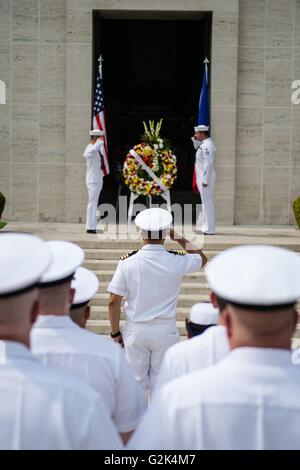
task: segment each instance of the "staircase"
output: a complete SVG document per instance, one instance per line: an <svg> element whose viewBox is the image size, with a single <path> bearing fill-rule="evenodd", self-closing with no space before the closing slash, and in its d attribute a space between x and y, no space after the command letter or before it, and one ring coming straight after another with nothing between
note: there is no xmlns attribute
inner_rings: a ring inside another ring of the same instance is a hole
<svg viewBox="0 0 300 470"><path fill-rule="evenodd" d="M88 323L88 328L94 332L107 335L111 330L108 318L108 297L107 288L112 278L121 255L131 250L138 249L141 247L140 241L133 242L115 241L104 241L98 240L95 247L95 241L79 241L79 243L84 250L86 255L84 266L89 269L93 270L100 280L100 291L95 297L92 302L91 317ZM209 289L203 272L186 274L183 279L177 305L177 326L182 337L186 336L185 327L185 320L191 308L195 303L209 300ZM236 243L228 241L214 242L210 239L207 248L203 248L205 253L209 261L222 250L236 245ZM300 240L296 243L288 243L281 241L280 246L300 252ZM166 249L179 249L178 244L169 241L166 245ZM121 326L124 322L124 315L122 311ZM296 335L300 337L300 324L299 329ZM245 240L241 239L239 244Z"/></svg>
<svg viewBox="0 0 300 470"><path fill-rule="evenodd" d="M105 232L101 235L86 235L84 226L79 224L37 223L10 223L6 229L33 233L45 239L61 239L75 242L85 250L85 259L84 266L94 271L100 280L100 288L99 292L92 301L91 317L88 323L88 328L94 332L107 335L111 331L108 317L108 294L106 290L108 285L111 280L121 255L130 251L141 247L140 237L136 235L130 240L116 238L115 234L111 235ZM300 231L293 227L262 227L256 226L248 227L234 226L232 227L218 227L218 234L199 239L204 244L202 248L209 260L222 250L242 244L266 244L280 246L300 253ZM189 312L192 305L198 302L209 300L209 290L203 272L184 275L177 306L177 325L182 337L185 337L185 319ZM169 240L166 244L166 249L180 249L178 244ZM299 324L295 336L295 344L300 346L300 326ZM125 321L123 315L121 324Z"/></svg>

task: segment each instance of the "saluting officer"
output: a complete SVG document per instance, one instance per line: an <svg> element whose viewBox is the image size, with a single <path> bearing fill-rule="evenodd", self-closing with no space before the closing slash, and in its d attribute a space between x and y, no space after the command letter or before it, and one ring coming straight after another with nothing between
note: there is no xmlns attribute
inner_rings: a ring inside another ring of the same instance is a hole
<svg viewBox="0 0 300 470"><path fill-rule="evenodd" d="M182 278L185 273L199 271L205 264L207 259L201 250L195 247L187 248L188 241L178 235L171 228L170 233L171 239L176 239L183 249L188 251L168 251L164 246L167 230L172 222L172 216L168 211L158 208L150 208L139 213L135 220L136 225L140 228L144 245L140 250L134 251L122 257L112 280L107 289L110 294L109 309L112 331L111 336L116 342L124 343L126 356L133 369L136 378L146 393L149 385L153 389L165 351L172 345L179 341L179 334L176 327L176 306ZM120 327L121 303L123 298L127 299L124 307L126 318L125 327L121 334Z"/></svg>

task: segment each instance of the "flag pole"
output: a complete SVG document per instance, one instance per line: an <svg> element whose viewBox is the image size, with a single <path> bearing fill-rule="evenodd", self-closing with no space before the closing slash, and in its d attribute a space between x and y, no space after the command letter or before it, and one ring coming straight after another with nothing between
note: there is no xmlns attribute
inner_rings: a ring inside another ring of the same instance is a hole
<svg viewBox="0 0 300 470"><path fill-rule="evenodd" d="M206 82L207 81L208 84L208 67L209 61L207 57L206 56L203 63L205 64Z"/></svg>
<svg viewBox="0 0 300 470"><path fill-rule="evenodd" d="M98 68L101 79L102 77L102 68L103 58L101 54L100 55L98 61L99 62L99 66Z"/></svg>

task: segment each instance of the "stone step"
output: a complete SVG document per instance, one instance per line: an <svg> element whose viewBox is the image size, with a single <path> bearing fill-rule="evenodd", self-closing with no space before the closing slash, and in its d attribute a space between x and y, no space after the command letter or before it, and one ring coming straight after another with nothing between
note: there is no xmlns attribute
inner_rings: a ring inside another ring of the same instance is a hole
<svg viewBox="0 0 300 470"><path fill-rule="evenodd" d="M108 320L109 318L108 306L92 306L91 310L90 319L93 320ZM176 310L176 319L179 321L185 321L190 311L190 308L186 307L178 307ZM122 307L121 319L124 319L124 312Z"/></svg>
<svg viewBox="0 0 300 470"><path fill-rule="evenodd" d="M243 236L237 236L235 241L226 240L222 237L215 236L210 238L206 237L203 243L203 238L193 240L194 243L205 251L221 251L236 246L246 244L265 244L277 246L298 252L300 251L300 243L298 239L289 241L281 241L279 237L268 238L260 236L255 238L248 236ZM103 239L95 237L95 239L87 240L78 238L70 240L79 245L84 249L117 249L124 250L125 253L131 250L140 249L142 245L139 240L135 240ZM164 246L168 249L182 249L177 242L172 242L168 241Z"/></svg>
<svg viewBox="0 0 300 470"><path fill-rule="evenodd" d="M207 295L203 295L199 294L201 295L180 295L178 299L178 303L177 306L180 307L187 307L189 308L196 303L203 301L209 301L209 296ZM91 302L92 307L93 306L107 306L108 304L108 300L109 294L107 293L103 293L101 294L97 294Z"/></svg>
<svg viewBox="0 0 300 470"><path fill-rule="evenodd" d="M110 320L100 319L90 319L87 324L87 329L101 335L109 335L111 331L111 327L109 321ZM177 320L176 325L182 338L186 337L185 321L178 321ZM298 324L296 330L294 334L293 339L296 343L300 336L300 324ZM120 320L120 327L122 328L124 325L124 320Z"/></svg>
<svg viewBox="0 0 300 470"><path fill-rule="evenodd" d="M97 271L101 270L104 271L106 270L111 271L115 271L116 268L118 263L118 260L86 260L83 265L84 267L93 271Z"/></svg>
<svg viewBox="0 0 300 470"><path fill-rule="evenodd" d="M83 266L93 271L100 271L98 270L105 271L103 270L115 271L119 261L118 259L87 259L89 260L85 260Z"/></svg>
<svg viewBox="0 0 300 470"><path fill-rule="evenodd" d="M110 335L111 329L111 328L110 324L108 320L89 320L87 324L87 329L94 332L95 333L103 335ZM179 331L181 337L186 337L185 323L178 321L180 322L176 322L177 327ZM124 320L120 320L120 327L122 328L124 324Z"/></svg>
<svg viewBox="0 0 300 470"><path fill-rule="evenodd" d="M197 294L204 295L208 295L209 293L209 289L207 284L203 283L183 282L181 285L180 294L187 295L199 295ZM101 282L100 285L100 289L99 293L106 293L109 282Z"/></svg>
<svg viewBox="0 0 300 470"><path fill-rule="evenodd" d="M86 262L92 261L103 260L115 260L119 261L120 257L125 254L129 252L131 250L127 251L122 249L110 249L104 248L106 249L85 249L85 258ZM211 251L205 251L205 253L208 259L212 259L219 251L213 251L209 250Z"/></svg>
<svg viewBox="0 0 300 470"><path fill-rule="evenodd" d="M109 316L108 307L108 305L105 305L101 306L92 306L91 308L91 312L90 319L97 320L97 319L102 320L108 320ZM188 316L190 312L190 307L177 307L176 310L176 319L179 321L185 321L185 320ZM124 312L122 307L122 309L121 318L124 319ZM297 306L299 313L300 311L300 305ZM299 322L298 327L299 329L300 327L300 323Z"/></svg>
<svg viewBox="0 0 300 470"><path fill-rule="evenodd" d="M205 275L203 271L199 272L185 274L183 277L183 282L186 283L192 282L193 283L197 282L202 283L206 283L206 280ZM109 283L111 280L114 274L115 270L94 270L93 272L96 274L101 283L105 283L103 282Z"/></svg>

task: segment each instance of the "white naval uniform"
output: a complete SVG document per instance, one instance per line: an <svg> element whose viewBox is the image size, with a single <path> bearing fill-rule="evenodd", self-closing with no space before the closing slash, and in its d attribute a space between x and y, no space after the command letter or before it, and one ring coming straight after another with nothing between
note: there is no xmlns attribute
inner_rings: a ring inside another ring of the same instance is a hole
<svg viewBox="0 0 300 470"><path fill-rule="evenodd" d="M180 255L168 252L163 245L147 244L135 254L119 262L117 269L107 290L112 293L126 298L124 309L126 317L126 323L122 333L125 347L126 356L133 369L136 378L146 393L149 385L153 389L165 351L179 340L179 335L176 325L176 306L181 284L182 277L185 273L198 271L201 267L201 255L190 254Z"/></svg>
<svg viewBox="0 0 300 470"><path fill-rule="evenodd" d="M83 382L70 375L42 365L23 344L11 341L1 342L1 352L6 351L0 366L0 423L0 450L62 450L117 449L123 448L120 439L108 414L95 391Z"/></svg>
<svg viewBox="0 0 300 470"><path fill-rule="evenodd" d="M202 334L174 345L166 351L159 373L156 385L156 390L166 383L180 376L196 370L200 370L215 364L225 356L229 351L229 343L225 326L218 325L209 328Z"/></svg>
<svg viewBox="0 0 300 470"><path fill-rule="evenodd" d="M86 221L86 230L96 230L97 224L96 214L98 205L99 198L103 185L103 174L101 166L101 159L100 152L102 155L104 143L102 140L97 140L95 144L88 144L83 154L86 160L87 167L86 176L86 183L88 191L88 201Z"/></svg>
<svg viewBox="0 0 300 470"><path fill-rule="evenodd" d="M234 349L216 365L178 378L165 385L155 394L154 399L139 428L130 443L130 449L190 449L221 450L300 449L300 380L299 367L292 364L290 351L277 349L249 348Z"/></svg>
<svg viewBox="0 0 300 470"><path fill-rule="evenodd" d="M129 432L136 429L144 411L145 405L144 397L136 382L122 350L119 346L104 338L81 328L72 321L69 316L60 316L48 315L46 316L39 316L31 333L31 345L34 355L45 364L61 368L79 377L91 385L101 396L105 405L119 432Z"/></svg>
<svg viewBox="0 0 300 470"><path fill-rule="evenodd" d="M199 192L201 196L203 215L203 224L201 228L202 233L215 234L215 215L214 194L214 190L216 178L214 167L214 159L215 147L211 138L208 138L199 143L199 147L196 153L196 179ZM203 188L202 183L209 185Z"/></svg>

